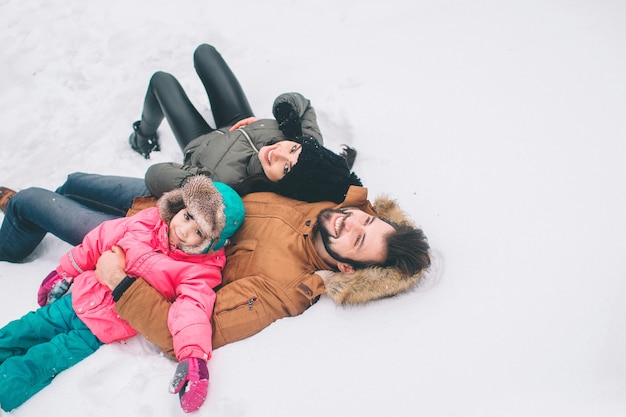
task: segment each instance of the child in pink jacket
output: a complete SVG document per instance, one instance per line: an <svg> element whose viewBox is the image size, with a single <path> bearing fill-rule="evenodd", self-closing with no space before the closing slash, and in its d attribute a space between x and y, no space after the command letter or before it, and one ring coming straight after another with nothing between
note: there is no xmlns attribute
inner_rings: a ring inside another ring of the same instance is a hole
<svg viewBox="0 0 626 417"><path fill-rule="evenodd" d="M226 261L223 247L245 219L242 200L233 189L223 183L214 183L205 176L196 176L189 179L182 188L171 191L160 198L157 207L147 209L133 216L105 222L88 234L82 242L61 258L60 265L43 281L39 296L41 308L9 323L0 330L0 405L6 412L14 409L49 384L58 373L72 366L96 351L103 344L126 339L138 333L114 312L114 296L109 288L99 283L95 275L95 266L101 254L115 246L123 249L126 259L125 273L130 277L144 277L173 304L169 313L168 324L173 337L176 354L179 364L169 390L180 395L181 406L185 412L195 411L203 404L208 388L208 370L206 364L212 353L212 330L210 321L215 298L214 288L221 283L221 273ZM71 285L72 292L62 297Z"/></svg>

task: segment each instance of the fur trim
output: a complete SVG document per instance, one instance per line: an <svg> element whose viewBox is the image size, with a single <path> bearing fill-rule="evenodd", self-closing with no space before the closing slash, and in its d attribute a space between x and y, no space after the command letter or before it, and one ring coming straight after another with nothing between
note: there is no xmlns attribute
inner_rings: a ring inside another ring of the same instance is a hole
<svg viewBox="0 0 626 417"><path fill-rule="evenodd" d="M338 304L345 305L355 305L364 304L370 301L395 296L401 293L414 289L419 283L423 275L423 271L413 276L404 276L395 268L370 267L365 269L359 270L352 274L346 274L339 272L334 273L325 283L326 290L326 294Z"/></svg>
<svg viewBox="0 0 626 417"><path fill-rule="evenodd" d="M373 205L374 209L379 217L398 224L406 224L413 227L417 227L415 223L410 219L409 215L402 210L397 203L397 202L386 195L380 195L375 200Z"/></svg>
<svg viewBox="0 0 626 417"><path fill-rule="evenodd" d="M355 305L364 304L370 301L395 296L401 293L415 289L427 272L423 270L412 276L407 276L394 267L371 267L359 270L352 274L346 274L339 272L335 272L325 279L326 294L338 304L343 305ZM379 217L398 224L406 224L417 227L405 212L401 210L396 201L391 199L386 194L376 198L373 205L374 209Z"/></svg>

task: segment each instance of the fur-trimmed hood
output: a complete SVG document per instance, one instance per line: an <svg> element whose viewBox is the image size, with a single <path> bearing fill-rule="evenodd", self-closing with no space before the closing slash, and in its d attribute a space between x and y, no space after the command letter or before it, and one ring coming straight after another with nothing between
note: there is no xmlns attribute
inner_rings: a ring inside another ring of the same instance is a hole
<svg viewBox="0 0 626 417"><path fill-rule="evenodd" d="M402 273L399 269L392 267L371 267L358 270L352 274L347 274L339 272L329 274L324 278L327 296L340 305L357 305L383 298L391 297L416 288L435 265L431 264L430 268L411 276ZM401 210L397 203L385 195L376 198L373 207L379 217L397 224L404 224L417 227L407 214ZM429 250L429 255L432 259L432 251Z"/></svg>

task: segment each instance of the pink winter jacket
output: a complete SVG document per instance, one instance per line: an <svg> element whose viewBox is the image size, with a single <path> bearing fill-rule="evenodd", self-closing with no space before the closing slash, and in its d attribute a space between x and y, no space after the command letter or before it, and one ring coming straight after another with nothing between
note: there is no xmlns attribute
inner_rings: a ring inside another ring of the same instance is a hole
<svg viewBox="0 0 626 417"><path fill-rule="evenodd" d="M190 255L168 245L168 225L160 218L158 208L154 207L143 211L133 216L105 222L86 235L82 243L63 256L57 269L59 275L75 279L72 288L73 307L78 316L104 344L129 338L138 332L115 313L111 290L97 281L94 271L99 256L114 245L122 247L126 256L126 274L131 277L145 277L148 282L173 303L168 315L168 326L173 337L175 354L179 360L189 357L209 359L212 351L212 336L211 317L215 299L213 288L221 283L221 273L226 261L224 250L202 255Z"/></svg>

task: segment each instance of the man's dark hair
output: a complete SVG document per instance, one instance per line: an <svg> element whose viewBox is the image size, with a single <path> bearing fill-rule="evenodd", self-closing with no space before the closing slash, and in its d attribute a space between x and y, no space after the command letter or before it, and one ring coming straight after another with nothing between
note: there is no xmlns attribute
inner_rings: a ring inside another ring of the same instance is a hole
<svg viewBox="0 0 626 417"><path fill-rule="evenodd" d="M429 245L426 237L422 230L406 224L398 224L387 222L394 227L395 232L387 235L386 243L387 249L387 258L382 266L396 268L404 274L411 276L416 274L430 266Z"/></svg>

